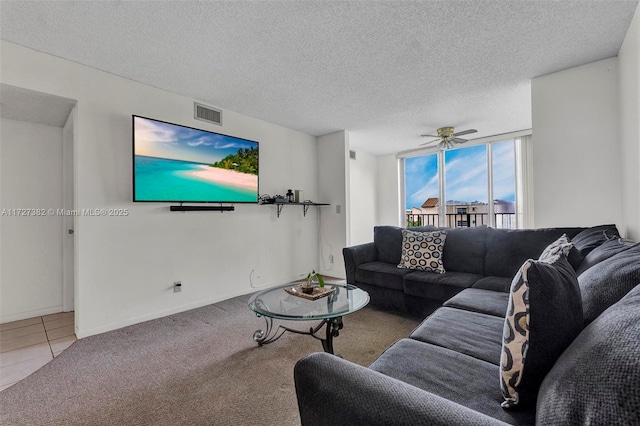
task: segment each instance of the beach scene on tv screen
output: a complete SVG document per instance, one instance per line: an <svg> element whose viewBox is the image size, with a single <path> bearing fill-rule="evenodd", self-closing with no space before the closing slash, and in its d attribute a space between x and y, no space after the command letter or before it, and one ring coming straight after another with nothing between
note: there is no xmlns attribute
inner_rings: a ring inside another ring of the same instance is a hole
<svg viewBox="0 0 640 426"><path fill-rule="evenodd" d="M140 117L134 117L134 147L135 201L210 202L258 202L258 143L225 135L204 131Z"/></svg>

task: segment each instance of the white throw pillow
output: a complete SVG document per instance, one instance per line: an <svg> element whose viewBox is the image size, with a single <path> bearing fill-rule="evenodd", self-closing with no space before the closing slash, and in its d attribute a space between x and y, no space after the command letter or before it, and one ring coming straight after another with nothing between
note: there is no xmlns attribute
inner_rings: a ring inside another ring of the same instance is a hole
<svg viewBox="0 0 640 426"><path fill-rule="evenodd" d="M403 268L434 272L437 273L445 273L443 262L443 250L446 237L446 231L442 230L427 232L416 232L403 229L402 234L403 235L401 261L397 268Z"/></svg>

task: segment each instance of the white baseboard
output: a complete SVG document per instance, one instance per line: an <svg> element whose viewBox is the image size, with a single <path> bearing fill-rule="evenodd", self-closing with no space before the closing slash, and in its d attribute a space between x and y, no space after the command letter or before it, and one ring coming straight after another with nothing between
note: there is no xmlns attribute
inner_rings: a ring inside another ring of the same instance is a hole
<svg viewBox="0 0 640 426"><path fill-rule="evenodd" d="M31 318L41 316L63 312L63 308L61 304L60 306L49 307L35 310L26 311L18 313L4 315L0 315L0 324L2 324L17 321Z"/></svg>

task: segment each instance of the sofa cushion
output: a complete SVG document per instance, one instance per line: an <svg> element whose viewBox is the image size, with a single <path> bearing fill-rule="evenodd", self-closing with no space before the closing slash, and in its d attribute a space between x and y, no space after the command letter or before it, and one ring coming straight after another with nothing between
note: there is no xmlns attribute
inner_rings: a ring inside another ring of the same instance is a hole
<svg viewBox="0 0 640 426"><path fill-rule="evenodd" d="M374 242L378 255L378 261L390 263L396 265L400 262L402 247L402 231L406 228L401 228L396 226L374 226ZM438 228L431 226L423 226L421 227L407 228L412 231L419 232L427 232L437 230Z"/></svg>
<svg viewBox="0 0 640 426"><path fill-rule="evenodd" d="M504 277L489 276L481 279L476 282L473 286L473 288L491 290L495 292L499 292L508 293L512 282L512 278Z"/></svg>
<svg viewBox="0 0 640 426"><path fill-rule="evenodd" d="M404 277L404 292L409 295L432 299L444 302L466 288L470 287L483 276L479 275L457 272L447 272L440 274L423 271L413 271Z"/></svg>
<svg viewBox="0 0 640 426"><path fill-rule="evenodd" d="M490 290L475 288L470 288L464 290L445 302L442 306L452 307L495 316L500 318L503 325L506 314L509 296L509 293L498 292ZM502 329L500 329L500 334L502 337Z"/></svg>
<svg viewBox="0 0 640 426"><path fill-rule="evenodd" d="M418 232L407 230L402 230L402 248L401 259L397 268L403 268L441 273L445 272L443 264L443 250L447 235L446 231Z"/></svg>
<svg viewBox="0 0 640 426"><path fill-rule="evenodd" d="M640 244L619 238L615 238L607 241L594 249L585 257L576 270L576 274L580 275L590 268L607 259L636 245Z"/></svg>
<svg viewBox="0 0 640 426"><path fill-rule="evenodd" d="M640 282L640 246L636 245L611 257L588 269L578 277L582 296L585 325L591 322L606 309L615 303Z"/></svg>
<svg viewBox="0 0 640 426"><path fill-rule="evenodd" d="M486 252L486 238L489 231L489 228L483 226L474 228L455 228L447 229L447 238L443 253L444 267L446 271L464 272L467 273L485 275L484 267Z"/></svg>
<svg viewBox="0 0 640 426"><path fill-rule="evenodd" d="M573 269L564 256L560 255L542 260L529 260L524 263L514 278L509 298L508 310L504 323L500 385L505 400L502 405L505 408L534 404L538 387L559 356L569 345L582 329L583 319L579 286Z"/></svg>
<svg viewBox="0 0 640 426"><path fill-rule="evenodd" d="M355 284L361 289L365 291L369 294L370 300L369 305L378 307L386 310L400 312L407 312L406 299L404 293L395 289L387 288L359 282ZM431 312L426 312L427 315L437 308L436 306Z"/></svg>
<svg viewBox="0 0 640 426"><path fill-rule="evenodd" d="M496 365L500 364L501 346L504 322L504 318L450 307L444 307L437 310L412 332L410 337L414 339L453 350Z"/></svg>
<svg viewBox="0 0 640 426"><path fill-rule="evenodd" d="M576 270L587 254L607 240L619 237L619 233L615 225L602 225L585 229L574 236L572 239L574 246L571 250L568 256L569 262L575 270Z"/></svg>
<svg viewBox="0 0 640 426"><path fill-rule="evenodd" d="M390 263L396 266L399 262L401 257L402 243L402 228L394 226L374 226L374 242L378 255L378 261L383 262Z"/></svg>
<svg viewBox="0 0 640 426"><path fill-rule="evenodd" d="M571 240L576 248L580 253L583 258L596 248L606 241L619 238L620 236L616 226L612 224L610 225L604 225L588 228L575 235Z"/></svg>
<svg viewBox="0 0 640 426"><path fill-rule="evenodd" d="M499 370L498 366L449 349L411 339L402 339L386 350L369 368L480 412L511 424L534 424L535 410L502 410L499 405L502 399L499 389L496 385L496 376Z"/></svg>
<svg viewBox="0 0 640 426"><path fill-rule="evenodd" d="M564 234L570 239L585 228L548 228L525 230L489 229L486 242L487 250L485 261L485 275L513 278L521 265L528 259L537 259L547 246Z"/></svg>
<svg viewBox="0 0 640 426"><path fill-rule="evenodd" d="M448 228L439 228L432 225L426 225L422 226L412 227L407 227L406 229L411 231L418 232L430 232L438 230L446 229Z"/></svg>
<svg viewBox="0 0 640 426"><path fill-rule="evenodd" d="M356 283L363 283L396 290L403 291L403 277L413 271L406 269L398 269L395 264L390 264L385 262L377 261L362 264L357 267L355 276L356 280Z"/></svg>
<svg viewBox="0 0 640 426"><path fill-rule="evenodd" d="M581 424L608 425L624 425L639 424L640 417L640 337L640 286L636 286L620 301L606 310L582 332L562 355L545 378L540 388L537 407L537 423L547 425Z"/></svg>

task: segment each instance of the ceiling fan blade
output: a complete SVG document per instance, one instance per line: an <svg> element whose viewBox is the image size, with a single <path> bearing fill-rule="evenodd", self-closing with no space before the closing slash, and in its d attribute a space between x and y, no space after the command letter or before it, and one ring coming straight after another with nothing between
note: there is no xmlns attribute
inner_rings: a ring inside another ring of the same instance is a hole
<svg viewBox="0 0 640 426"><path fill-rule="evenodd" d="M440 138L440 136L427 134L423 134L419 136L423 137L427 137Z"/></svg>
<svg viewBox="0 0 640 426"><path fill-rule="evenodd" d="M451 140L453 143L460 144L468 142L468 140L466 139L459 138L455 138Z"/></svg>
<svg viewBox="0 0 640 426"><path fill-rule="evenodd" d="M436 142L442 141L440 140L442 139L437 139L435 140L429 141L418 145L420 146L424 146L435 143Z"/></svg>
<svg viewBox="0 0 640 426"><path fill-rule="evenodd" d="M453 134L453 136L460 136L473 133L475 133L478 131L475 129L468 129L470 130L461 131Z"/></svg>

